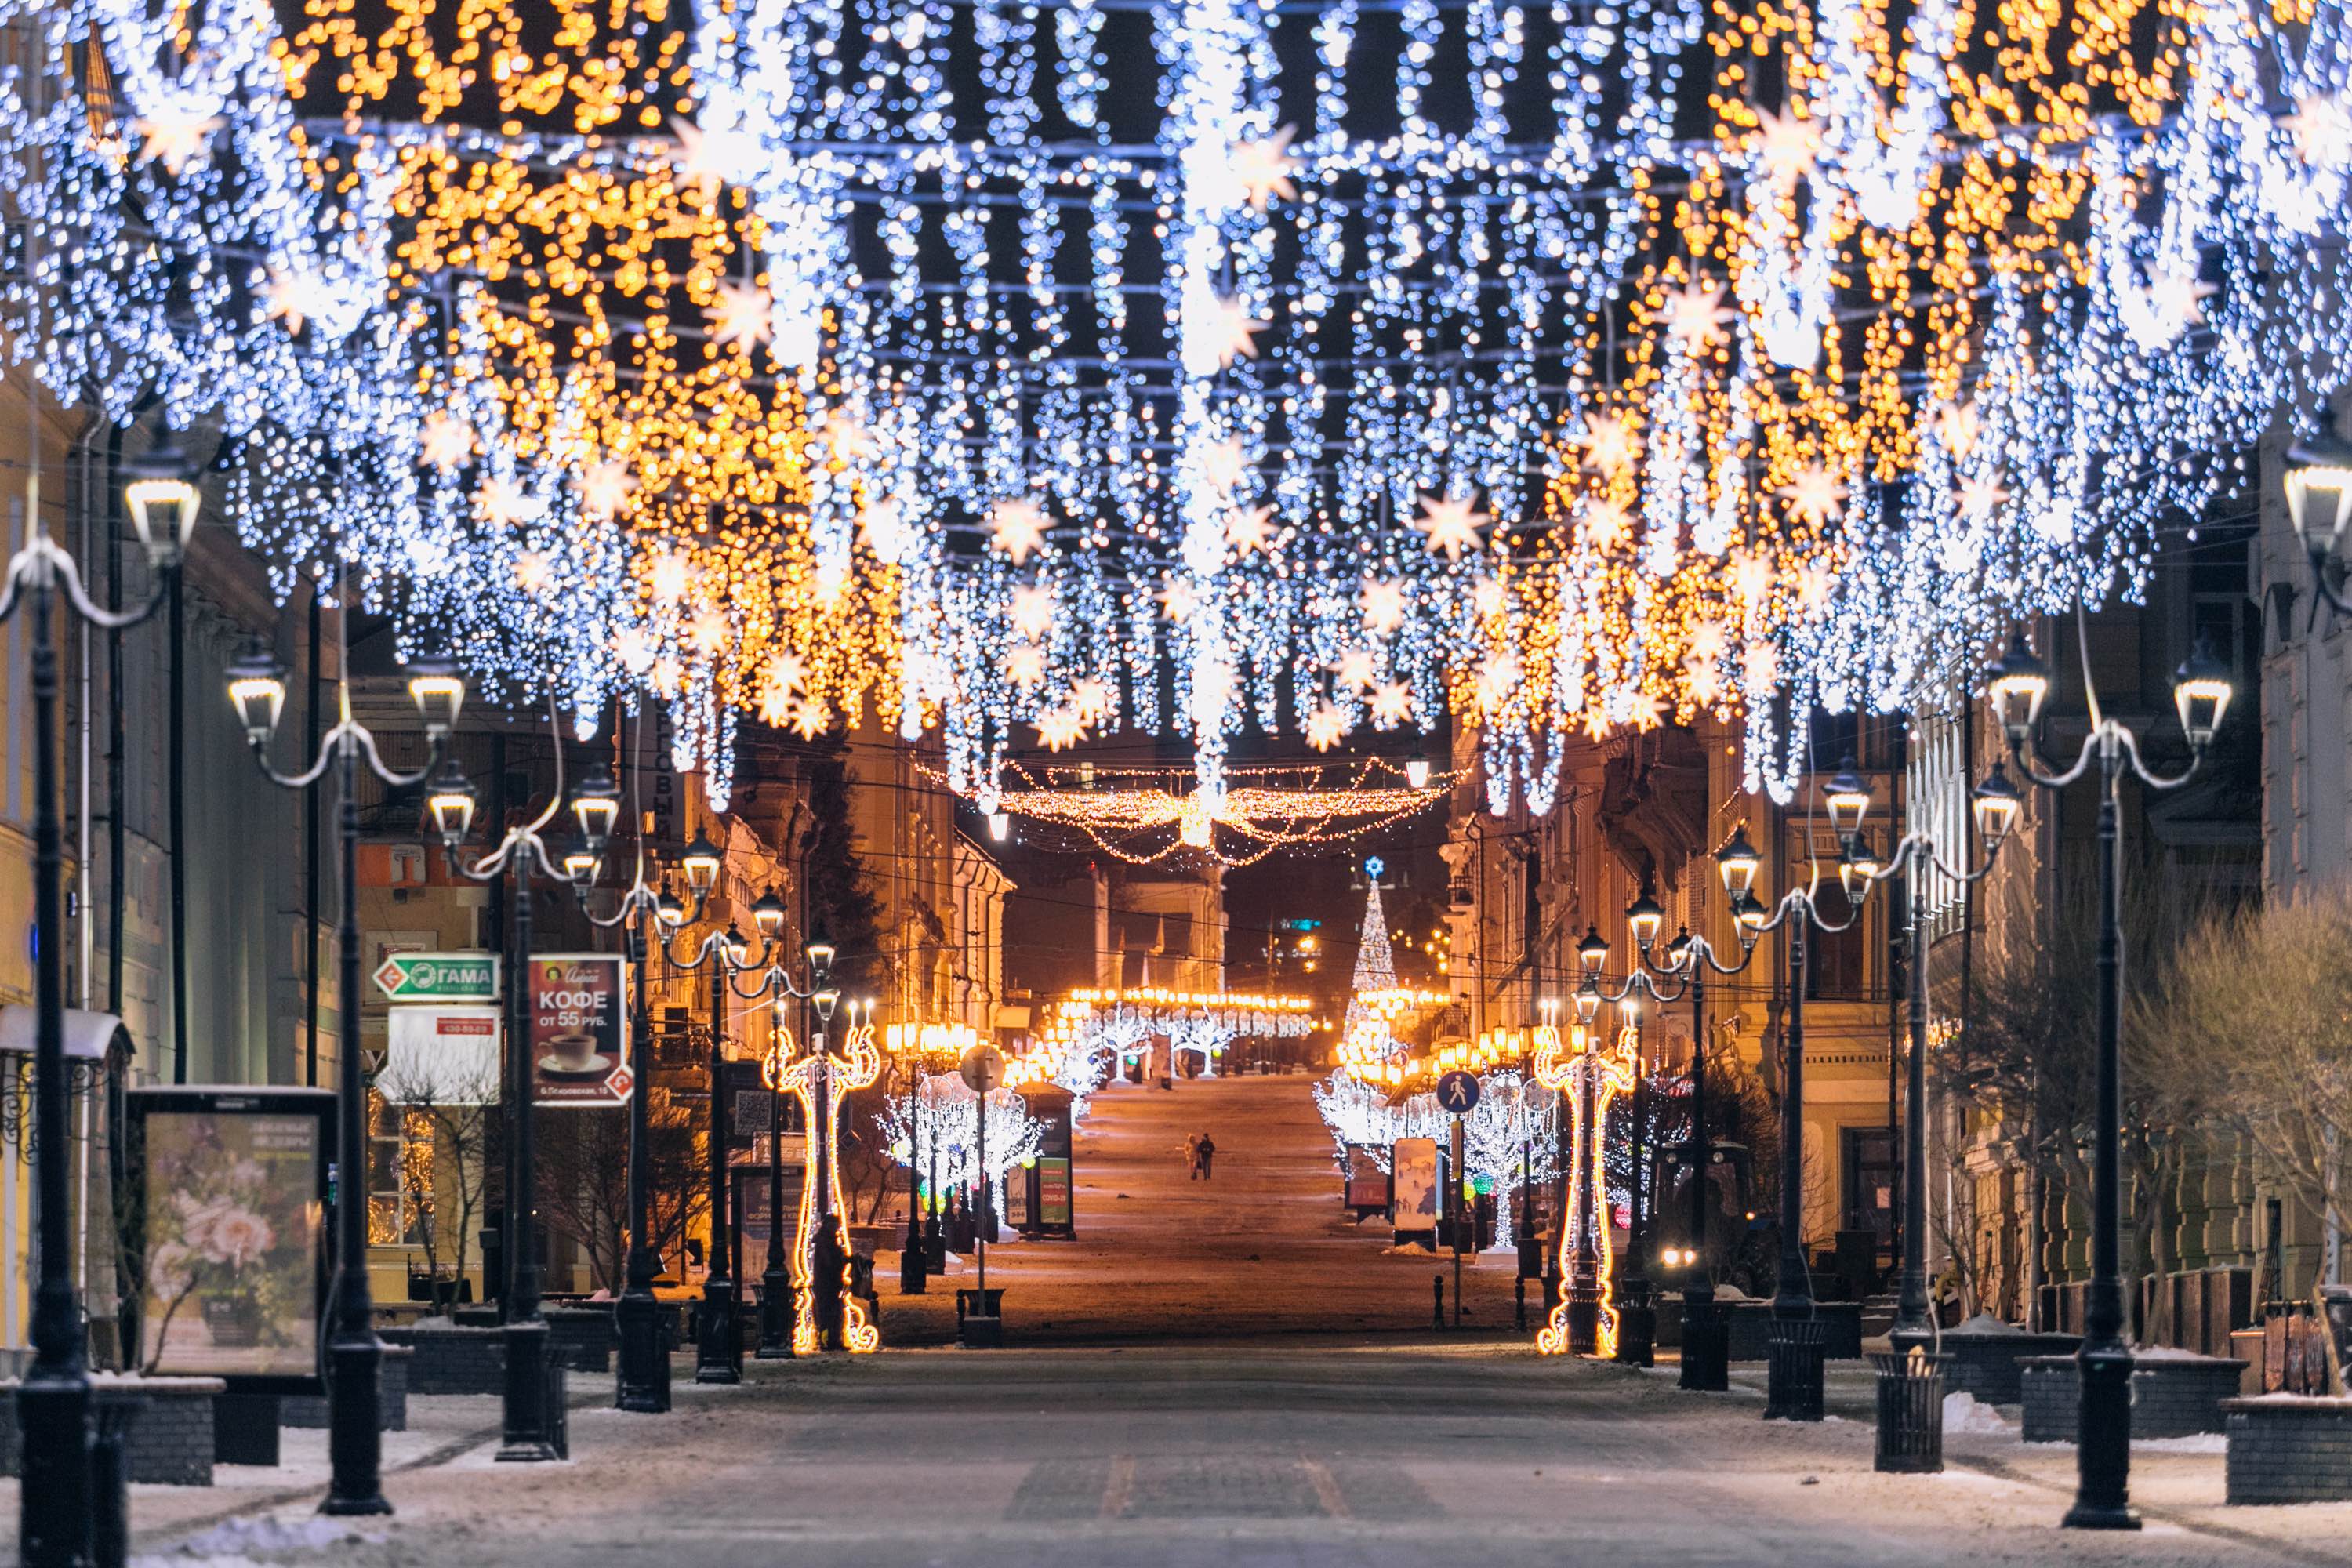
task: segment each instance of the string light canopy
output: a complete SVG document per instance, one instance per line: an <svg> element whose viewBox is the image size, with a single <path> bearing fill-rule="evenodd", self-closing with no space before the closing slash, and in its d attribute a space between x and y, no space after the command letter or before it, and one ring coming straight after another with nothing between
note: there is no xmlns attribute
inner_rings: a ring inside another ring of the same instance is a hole
<svg viewBox="0 0 2352 1568"><path fill-rule="evenodd" d="M2011 619L2141 587L2160 519L2201 511L2281 406L2312 407L2341 386L2352 325L2339 226L2352 156L2345 0L2179 6L2170 0L2064 0L2027 16L1967 0L1921 0L1895 26L1884 0L1330 3L1306 12L1234 0L706 6L558 0L551 28L509 0L407 3L371 20L331 0L153 9L127 0L10 1L26 57L0 89L0 147L26 257L0 284L0 334L58 398L218 429L231 507L285 587L328 568L493 687L554 688L585 721L614 695L672 702L678 755L723 800L738 724L838 727L870 712L942 735L957 788L999 787L1008 750L1126 726L1187 735L1208 801L1224 795L1230 740L1250 724L1323 746L1452 713L1476 729L1490 806L1550 805L1569 742L1703 713L1746 714L1748 783L1787 797L1807 710L1916 705Z"/></svg>
<svg viewBox="0 0 2352 1568"><path fill-rule="evenodd" d="M1228 768L1221 790L1213 791L1186 769L1077 764L1031 769L1008 761L1003 775L1012 784L979 803L986 809L1074 828L1097 847L1134 864L1146 864L1188 854L1205 856L1230 867L1251 864L1277 850L1330 844L1391 826L1445 798L1453 780L1423 772L1423 786L1412 786L1403 767L1373 756L1327 763L1247 765Z"/></svg>

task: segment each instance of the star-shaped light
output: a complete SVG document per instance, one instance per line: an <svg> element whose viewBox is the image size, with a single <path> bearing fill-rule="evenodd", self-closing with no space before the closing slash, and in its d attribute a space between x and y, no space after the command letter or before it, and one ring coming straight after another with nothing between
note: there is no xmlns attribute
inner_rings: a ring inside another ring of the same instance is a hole
<svg viewBox="0 0 2352 1568"><path fill-rule="evenodd" d="M665 655L654 663L651 674L651 680L656 693L666 700L673 698L680 688L684 674L684 666L675 656Z"/></svg>
<svg viewBox="0 0 2352 1568"><path fill-rule="evenodd" d="M546 510L545 500L530 492L511 477L500 475L488 478L478 492L477 499L483 519L495 526L510 526L535 520L543 515Z"/></svg>
<svg viewBox="0 0 2352 1568"><path fill-rule="evenodd" d="M1746 688L1751 694L1764 692L1777 684L1780 671L1780 658L1776 648L1770 643L1760 641L1750 645L1745 649L1741 659L1742 679Z"/></svg>
<svg viewBox="0 0 2352 1568"><path fill-rule="evenodd" d="M1686 638L1686 645L1693 658L1710 662L1719 658L1727 647L1728 631L1723 622L1710 618L1699 621L1691 627Z"/></svg>
<svg viewBox="0 0 2352 1568"><path fill-rule="evenodd" d="M704 307L713 342L722 346L751 345L767 342L773 334L772 302L767 291L755 284L727 282L719 285L713 301Z"/></svg>
<svg viewBox="0 0 2352 1568"><path fill-rule="evenodd" d="M1070 689L1068 703L1089 724L1095 723L1110 712L1113 705L1113 694L1108 682L1099 677L1089 677L1075 683Z"/></svg>
<svg viewBox="0 0 2352 1568"><path fill-rule="evenodd" d="M1219 494L1230 494L1238 485L1247 468L1247 457L1244 444L1239 437L1227 437L1209 444L1202 449L1201 466L1203 478Z"/></svg>
<svg viewBox="0 0 2352 1568"><path fill-rule="evenodd" d="M1181 624L1188 620L1198 605L1198 593L1187 578L1171 578L1161 589L1159 595L1164 613L1171 621Z"/></svg>
<svg viewBox="0 0 2352 1568"><path fill-rule="evenodd" d="M1422 512L1412 525L1423 535L1425 548L1433 552L1443 552L1449 562L1457 561L1464 551L1477 551L1482 542L1478 531L1486 515L1475 509L1475 496L1446 499L1426 494L1422 499Z"/></svg>
<svg viewBox="0 0 2352 1568"><path fill-rule="evenodd" d="M2200 279L2192 268L2176 268L2160 270L2150 281L2147 291L2150 305L2163 321L2177 328L2201 323L2206 318L2204 300L2218 291L2218 284Z"/></svg>
<svg viewBox="0 0 2352 1568"><path fill-rule="evenodd" d="M1768 110L1758 110L1759 127L1752 152L1758 167L1773 184L1787 187L1811 172L1818 158L1822 139L1820 130L1812 123L1798 118L1792 110L1787 116L1777 116Z"/></svg>
<svg viewBox="0 0 2352 1568"><path fill-rule="evenodd" d="M1521 662L1514 651L1504 649L1494 654L1482 664L1476 677L1476 693L1479 706L1490 714L1498 713L1508 707L1520 684L1524 673Z"/></svg>
<svg viewBox="0 0 2352 1568"><path fill-rule="evenodd" d="M1042 639L1052 627L1055 608L1055 596L1051 588L1040 584L1027 584L1016 587L1012 595L1008 619L1013 627L1024 638L1034 641Z"/></svg>
<svg viewBox="0 0 2352 1568"><path fill-rule="evenodd" d="M1938 412L1937 425L1938 437L1948 452L1956 457L1965 458L1973 451L1980 430L1980 417L1976 403L1969 401L1945 405Z"/></svg>
<svg viewBox="0 0 2352 1568"><path fill-rule="evenodd" d="M173 177L177 178L188 163L206 149L211 133L224 123L221 115L205 114L183 106L169 105L158 108L153 114L133 121L132 129L143 139L138 159L142 162L161 161Z"/></svg>
<svg viewBox="0 0 2352 1568"><path fill-rule="evenodd" d="M591 518L602 520L617 515L638 486L626 460L610 457L589 465L580 474L576 485L583 511Z"/></svg>
<svg viewBox="0 0 2352 1568"><path fill-rule="evenodd" d="M875 433L848 408L836 408L829 412L816 433L830 460L844 465L851 464L875 452L878 444Z"/></svg>
<svg viewBox="0 0 2352 1568"><path fill-rule="evenodd" d="M1292 176L1299 170L1298 161L1288 150L1297 134L1296 126L1285 124L1268 137L1234 143L1230 155L1227 174L1241 186L1251 207L1263 213L1274 197L1295 201L1297 194Z"/></svg>
<svg viewBox="0 0 2352 1568"><path fill-rule="evenodd" d="M738 130L708 131L675 115L669 121L679 149L671 158L673 172L681 184L698 187L707 201L713 199L721 184L740 182L759 161L757 141Z"/></svg>
<svg viewBox="0 0 2352 1568"><path fill-rule="evenodd" d="M1410 721L1412 710L1412 697L1408 685L1401 680L1380 685L1373 692L1370 700L1370 710L1376 727L1385 729Z"/></svg>
<svg viewBox="0 0 2352 1568"><path fill-rule="evenodd" d="M789 692L805 689L807 670L805 662L799 655L788 650L774 653L767 661L763 678L766 683Z"/></svg>
<svg viewBox="0 0 2352 1568"><path fill-rule="evenodd" d="M715 656L727 647L731 636L731 628L725 612L716 606L708 606L698 613L688 625L688 639L703 653Z"/></svg>
<svg viewBox="0 0 2352 1568"><path fill-rule="evenodd" d="M1370 689L1376 679L1376 657L1373 649L1352 647L1343 651L1335 667L1337 679L1341 686L1352 691L1360 692Z"/></svg>
<svg viewBox="0 0 2352 1568"><path fill-rule="evenodd" d="M796 706L793 717L793 726L803 740L813 740L824 731L829 722L828 710L824 703L804 700Z"/></svg>
<svg viewBox="0 0 2352 1568"><path fill-rule="evenodd" d="M1606 738L1612 725L1604 710L1596 704L1587 711L1583 727L1583 732L1588 740L1597 742Z"/></svg>
<svg viewBox="0 0 2352 1568"><path fill-rule="evenodd" d="M690 559L676 548L665 548L650 557L648 567L648 584L654 601L662 605L675 605L684 598L691 585L694 574Z"/></svg>
<svg viewBox="0 0 2352 1568"><path fill-rule="evenodd" d="M642 626L628 626L615 633L611 642L616 658L624 669L634 675L643 675L651 666L655 655L651 637Z"/></svg>
<svg viewBox="0 0 2352 1568"><path fill-rule="evenodd" d="M1266 329L1270 323L1251 314L1248 306L1237 297L1213 297L1197 327L1202 346L1213 354L1219 369L1229 367L1236 357L1256 357L1255 334Z"/></svg>
<svg viewBox="0 0 2352 1568"><path fill-rule="evenodd" d="M1472 599L1474 608L1480 616L1491 616L1502 614L1507 608L1507 592L1499 579L1490 575L1482 575L1473 584Z"/></svg>
<svg viewBox="0 0 2352 1568"><path fill-rule="evenodd" d="M1240 554L1245 556L1254 552L1272 552L1272 533L1271 520L1274 509L1270 504L1237 509L1228 516L1225 527L1226 542Z"/></svg>
<svg viewBox="0 0 2352 1568"><path fill-rule="evenodd" d="M1701 704L1711 704L1720 692L1720 677L1712 658L1703 658L1694 654L1681 662L1692 700Z"/></svg>
<svg viewBox="0 0 2352 1568"><path fill-rule="evenodd" d="M1365 577L1360 584L1360 603L1363 617L1368 629L1378 635L1385 635L1394 631L1403 621L1405 615L1404 587L1400 582L1380 580Z"/></svg>
<svg viewBox="0 0 2352 1568"><path fill-rule="evenodd" d="M1770 587L1773 573L1770 563L1761 555L1747 552L1738 556L1732 564L1731 574L1735 592L1740 599L1751 605L1760 602Z"/></svg>
<svg viewBox="0 0 2352 1568"><path fill-rule="evenodd" d="M1809 562L1798 570L1796 584L1796 598L1800 608L1808 611L1817 610L1829 603L1834 585L1834 574L1827 565L1818 562Z"/></svg>
<svg viewBox="0 0 2352 1568"><path fill-rule="evenodd" d="M1026 688L1037 685L1044 678L1046 656L1042 648L1031 644L1018 644L1008 651L1005 660L1005 672L1017 687Z"/></svg>
<svg viewBox="0 0 2352 1568"><path fill-rule="evenodd" d="M1030 553L1042 546L1048 523L1039 504L1025 498L1011 498L996 501L991 509L990 521L992 545L1008 555L1016 565L1024 563Z"/></svg>
<svg viewBox="0 0 2352 1568"><path fill-rule="evenodd" d="M1627 717L1637 731L1644 732L1656 729L1662 723L1665 711L1665 703L1654 694L1636 691L1627 700Z"/></svg>
<svg viewBox="0 0 2352 1568"><path fill-rule="evenodd" d="M1305 728L1306 743L1318 752L1328 750L1344 739L1349 727L1340 709L1328 701L1319 701L1308 713Z"/></svg>
<svg viewBox="0 0 2352 1568"><path fill-rule="evenodd" d="M426 416L420 427L419 448L420 459L446 474L452 472L469 458L475 449L476 438L473 429L463 420L443 411L436 411Z"/></svg>
<svg viewBox="0 0 2352 1568"><path fill-rule="evenodd" d="M527 551L518 554L514 561L513 574L516 585L525 593L535 596L545 589L552 578L551 563L544 552L534 551Z"/></svg>
<svg viewBox="0 0 2352 1568"><path fill-rule="evenodd" d="M1583 539L1597 553L1607 554L1616 552L1626 543L1632 533L1633 521L1630 511L1622 502L1608 497L1591 497L1585 501L1582 511Z"/></svg>
<svg viewBox="0 0 2352 1568"><path fill-rule="evenodd" d="M1058 752L1084 738L1086 724L1076 710L1066 705L1056 705L1041 711L1034 721L1041 742L1050 751Z"/></svg>
<svg viewBox="0 0 2352 1568"><path fill-rule="evenodd" d="M1805 522L1819 525L1834 519L1841 511L1848 490L1837 472L1816 461L1799 468L1787 484L1780 486L1778 492L1788 503L1790 515Z"/></svg>
<svg viewBox="0 0 2352 1568"><path fill-rule="evenodd" d="M775 728L785 728L791 721L793 704L793 694L789 687L778 683L772 677L761 688L757 701L757 713L761 722Z"/></svg>
<svg viewBox="0 0 2352 1568"><path fill-rule="evenodd" d="M1970 519L1983 519L2010 499L2010 493L1996 479L1979 475L1966 479L1958 488L1958 503L1961 516Z"/></svg>
<svg viewBox="0 0 2352 1568"><path fill-rule="evenodd" d="M1735 313L1725 302L1726 289L1720 285L1710 285L1703 278L1666 296L1664 308L1669 335L1676 343L1692 350L1715 342L1724 336L1726 326Z"/></svg>
<svg viewBox="0 0 2352 1568"><path fill-rule="evenodd" d="M1618 415L1598 414L1587 416L1585 433L1576 443L1584 448L1586 466L1612 476L1631 467L1639 456L1639 443L1627 419Z"/></svg>
<svg viewBox="0 0 2352 1568"><path fill-rule="evenodd" d="M2341 164L2352 152L2352 109L2342 93L2305 96L2295 100L2295 113L2281 121L2294 136L2299 154L2305 163L2323 165Z"/></svg>
<svg viewBox="0 0 2352 1568"><path fill-rule="evenodd" d="M299 333L308 317L318 308L319 297L325 280L314 270L298 268L269 272L264 292L266 310L269 316L281 321L289 334Z"/></svg>

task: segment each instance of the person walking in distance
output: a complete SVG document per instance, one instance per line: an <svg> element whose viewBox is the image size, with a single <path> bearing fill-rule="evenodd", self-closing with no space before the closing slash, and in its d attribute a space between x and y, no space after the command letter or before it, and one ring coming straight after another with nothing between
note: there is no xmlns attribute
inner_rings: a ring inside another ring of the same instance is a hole
<svg viewBox="0 0 2352 1568"><path fill-rule="evenodd" d="M1188 1170L1192 1180L1200 1180L1202 1173L1202 1160L1201 1148L1203 1134L1196 1131L1188 1135L1185 1144L1185 1152Z"/></svg>
<svg viewBox="0 0 2352 1568"><path fill-rule="evenodd" d="M1203 1132L1199 1137L1196 1152L1196 1174L1199 1179L1205 1181L1212 1179L1213 1163L1215 1147L1213 1138Z"/></svg>

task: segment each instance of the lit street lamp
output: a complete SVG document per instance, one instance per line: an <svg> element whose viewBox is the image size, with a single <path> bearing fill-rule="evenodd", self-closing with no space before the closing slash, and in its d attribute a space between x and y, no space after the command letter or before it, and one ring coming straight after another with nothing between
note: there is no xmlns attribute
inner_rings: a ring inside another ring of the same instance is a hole
<svg viewBox="0 0 2352 1568"><path fill-rule="evenodd" d="M113 633L147 621L172 595L201 499L176 452L161 444L138 462L124 493L135 531L158 579L145 605L111 613L88 598L75 561L49 537L34 489L25 511L34 537L8 561L0 595L0 623L30 607L30 679L35 736L35 953L34 1156L37 1268L30 1331L36 1355L16 1394L21 1454L20 1554L27 1568L82 1563L92 1548L91 1392L71 1273L73 1249L68 1161L71 1142L64 1030L63 818L58 713L60 685L55 620L60 588L70 616Z"/></svg>
<svg viewBox="0 0 2352 1568"><path fill-rule="evenodd" d="M557 788L542 811L530 822L505 829L494 849L467 864L457 856L472 817L472 790L453 763L436 784L430 801L451 873L478 883L514 877L513 957L507 1002L509 1158L503 1326L502 1442L496 1459L504 1462L542 1462L560 1458L555 1442L559 1413L550 1404L561 1397L549 1382L550 1329L542 1313L535 1212L536 1203L531 887L535 875L583 897L600 865L618 809L618 790L601 770L583 782L571 804L581 838L581 849L557 862L541 834L562 807L561 737L556 742ZM636 1096L647 1092L641 1080L634 1086Z"/></svg>
<svg viewBox="0 0 2352 1568"><path fill-rule="evenodd" d="M1717 868L1746 945L1781 927L1787 929L1786 1009L1783 1031L1779 1267L1769 1350L1765 1419L1817 1421L1822 1418L1824 1330L1818 1322L1803 1243L1803 1016L1808 977L1806 936L1813 930L1832 935L1853 927L1870 888L1892 874L1870 855L1861 836L1872 800L1850 757L1820 790L1833 831L1843 847L1837 872L1850 909L1843 921L1823 920L1815 902L1818 866L1803 885L1790 888L1769 916L1752 891L1760 859L1741 828L1717 857Z"/></svg>
<svg viewBox="0 0 2352 1568"><path fill-rule="evenodd" d="M383 764L372 732L352 718L347 646L338 662L338 722L323 735L312 765L298 775L279 773L267 756L284 704L284 676L265 648L253 650L230 665L227 689L261 773L280 787L302 791L333 766L339 798L338 1001L342 1010L337 1066L338 1121L333 1309L328 1350L331 1485L320 1511L339 1515L388 1513L392 1507L382 1495L379 1373L383 1349L375 1334L366 1261L365 1100L360 1034L360 932L356 908L359 770L362 758L374 776L398 789L422 783L440 763L464 701L464 685L449 666L432 660L411 665L407 689L431 745L425 767L402 774ZM470 819L470 795L463 808Z"/></svg>
<svg viewBox="0 0 2352 1568"><path fill-rule="evenodd" d="M662 1344L659 1303L653 1288L658 1264L650 1241L650 1140L649 1110L654 1064L646 969L660 913L660 899L647 879L648 860L641 812L632 880L612 916L588 918L600 930L626 925L634 1008L629 1058L635 1088L630 1099L626 1181L629 1240L623 1292L614 1304L617 1337L615 1407L632 1413L665 1413L672 1407L669 1359ZM619 804L619 789L601 766L581 784L574 795L575 815L587 801L590 812L605 819L602 831L607 837ZM583 907L588 889L602 870L602 856L592 857L580 884ZM609 801L610 809L592 804Z"/></svg>
<svg viewBox="0 0 2352 1568"><path fill-rule="evenodd" d="M2096 762L2100 788L2095 834L2098 893L2096 1076L2093 1172L2092 1269L2080 1351L2076 1499L2063 1522L2074 1528L2136 1529L2140 1521L2128 1499L2132 1354L2124 1335L2125 1310L2120 1273L2121 948L2119 905L2119 782L2126 767L2151 791L2176 789L2197 773L2233 694L2229 674L2202 642L2175 674L2176 713L2190 749L2189 765L2178 775L2158 776L2143 763L2134 732L2101 711L2085 647L2082 663L2091 728L2072 767L2055 774L2042 772L2033 748L2035 728L2050 685L2048 670L2017 634L2005 655L1991 667L1988 695L1997 721L2008 738L2012 761L2035 785L2055 791L2074 783ZM2303 506L2321 489L2317 476L2326 474L2335 489L2335 541L2343 528L2345 471L2305 469L2302 490L2289 487L2299 529L2308 522ZM2078 640L2087 636L2078 612Z"/></svg>

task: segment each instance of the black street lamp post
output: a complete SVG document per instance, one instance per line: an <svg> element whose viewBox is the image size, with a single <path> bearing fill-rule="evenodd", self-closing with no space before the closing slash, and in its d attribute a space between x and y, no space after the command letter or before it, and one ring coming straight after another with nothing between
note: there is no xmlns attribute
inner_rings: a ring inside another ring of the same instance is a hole
<svg viewBox="0 0 2352 1568"><path fill-rule="evenodd" d="M339 721L322 736L320 750L307 772L293 775L279 773L267 759L284 701L284 677L265 648L252 651L231 665L227 689L261 773L281 787L304 791L332 765L338 784L340 905L337 931L339 1004L341 1013L337 1067L338 1121L333 1310L328 1349L331 1484L320 1511L336 1515L388 1514L392 1506L382 1495L379 1373L383 1348L375 1334L366 1263L365 1096L360 1036L360 939L356 899L359 770L362 758L374 776L397 788L422 783L442 758L463 703L464 684L446 665L421 661L411 667L408 688L431 746L425 765L415 773L400 773L383 763L372 732L352 718L347 646L339 665ZM447 829L436 805L436 826Z"/></svg>
<svg viewBox="0 0 2352 1568"><path fill-rule="evenodd" d="M1731 898L1743 942L1751 943L1771 930L1787 929L1787 1007L1783 1033L1779 1267L1769 1352L1765 1419L1818 1421L1823 1416L1823 1342L1803 1249L1803 1019L1808 974L1806 938L1813 929L1832 935L1853 926L1870 888L1893 874L1868 853L1861 833L1871 798L1850 757L1822 790L1832 831L1844 847L1837 870L1850 910L1844 921L1825 921L1815 903L1818 868L1804 885L1790 888L1768 919L1751 892L1759 858L1741 829L1717 857L1718 871Z"/></svg>
<svg viewBox="0 0 2352 1568"><path fill-rule="evenodd" d="M2074 783L2097 763L2099 792L2095 833L2098 894L2096 1065L2093 1166L2092 1265L2079 1363L2077 1497L2063 1523L2077 1529L2137 1529L2140 1521L2128 1501L2132 1357L2125 1334L2125 1304L2120 1273L2121 948L2119 901L2119 783L2126 768L2151 791L2176 789L2196 774L2233 693L2228 671L2201 642L2175 674L2176 711L2190 750L2189 766L2175 776L2156 775L2142 762L2134 732L2100 710L2085 645L2081 653L2091 728L2073 765L2060 773L2044 773L2033 750L2035 726L2049 686L2048 671L2018 634L1990 671L1989 695L1996 721L2008 737L2011 759L2035 785L2056 792ZM2289 485L2297 528L2306 524L2304 508L2312 491L2326 491L2306 468L2302 486ZM2337 533L2341 532L2347 489L2341 470L2318 470L2333 475ZM2078 641L2086 641L2086 629L2078 613Z"/></svg>
<svg viewBox="0 0 2352 1568"><path fill-rule="evenodd" d="M558 1392L549 1381L550 1328L543 1315L536 1222L534 1005L531 964L533 935L532 887L535 877L570 889L584 900L618 814L619 792L602 770L584 781L571 803L583 847L558 863L541 834L563 808L561 736L555 743L556 787L544 809L529 822L504 828L495 848L468 863L457 855L473 812L473 789L453 762L427 797L442 834L446 862L454 875L482 884L513 876L513 958L507 1001L509 1181L502 1343L502 1442L495 1458L501 1462L543 1462L557 1459ZM641 1079L632 1087L638 1099L647 1091Z"/></svg>
<svg viewBox="0 0 2352 1568"><path fill-rule="evenodd" d="M75 1568L89 1560L92 1524L91 1401L81 1316L73 1290L68 1081L64 1049L63 819L56 602L61 589L69 615L113 633L144 622L173 595L187 539L196 521L200 498L175 453L161 446L143 458L124 496L157 579L147 603L126 612L109 612L88 597L74 560L48 536L35 489L27 498L26 519L33 539L9 560L0 595L0 623L30 607L30 683L35 729L35 1196L37 1261L31 1328L35 1356L16 1393L21 1454L20 1555L27 1568Z"/></svg>

